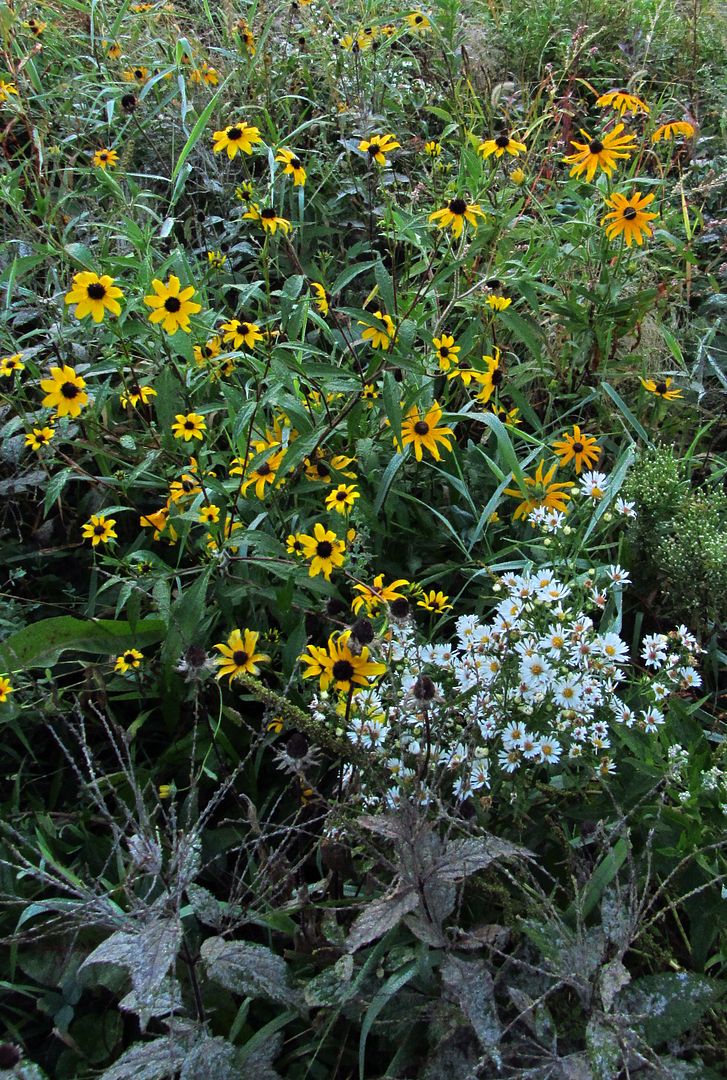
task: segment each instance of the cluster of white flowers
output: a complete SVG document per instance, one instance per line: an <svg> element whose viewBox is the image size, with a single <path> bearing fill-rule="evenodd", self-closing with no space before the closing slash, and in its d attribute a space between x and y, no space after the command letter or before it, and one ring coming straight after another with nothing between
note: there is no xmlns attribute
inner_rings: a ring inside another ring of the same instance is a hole
<svg viewBox="0 0 727 1080"><path fill-rule="evenodd" d="M608 566L568 585L547 568L502 575L495 584L497 602L487 618L465 614L455 621L455 641L423 645L411 619L392 623L387 636L375 644L388 669L376 686L365 688L337 706L336 722L341 734L373 754L392 779L386 802L395 804L411 792L448 788L459 801L508 781L523 768L562 769L584 768L604 777L616 771L614 748L621 726L652 735L664 724L667 699L671 694L701 685L694 663L700 648L684 626L669 634L644 637L641 667L632 666L628 646L618 633L597 627L588 612L605 606L604 598L628 583L628 575L618 566ZM314 708L321 720L333 703L317 697ZM371 803L380 798L369 793Z"/></svg>

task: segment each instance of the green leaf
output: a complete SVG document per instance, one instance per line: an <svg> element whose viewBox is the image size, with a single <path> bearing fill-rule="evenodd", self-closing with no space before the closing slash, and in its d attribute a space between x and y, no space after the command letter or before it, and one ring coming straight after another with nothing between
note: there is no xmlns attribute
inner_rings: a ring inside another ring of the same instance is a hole
<svg viewBox="0 0 727 1080"><path fill-rule="evenodd" d="M187 158L194 148L200 137L226 86L232 75L231 73L223 82L197 119L187 140L181 151L173 170L171 180L175 181Z"/></svg>
<svg viewBox="0 0 727 1080"><path fill-rule="evenodd" d="M681 1035L691 1030L701 1018L725 993L725 982L690 972L665 972L639 978L618 995L617 1004L619 1011L628 1011L640 1017L636 1027L651 1046L655 1047L669 1040L676 1040Z"/></svg>
<svg viewBox="0 0 727 1080"><path fill-rule="evenodd" d="M0 646L0 665L5 671L49 666L55 663L64 651L71 650L101 655L112 655L133 647L142 648L160 640L165 635L165 625L160 619L148 618L139 621L133 633L129 622L114 620L85 620L70 616L61 616L36 622L10 635Z"/></svg>
<svg viewBox="0 0 727 1080"><path fill-rule="evenodd" d="M622 415L631 428L633 429L646 446L651 447L653 444L647 432L631 411L618 393L609 383L604 381L601 385L611 399L617 406Z"/></svg>

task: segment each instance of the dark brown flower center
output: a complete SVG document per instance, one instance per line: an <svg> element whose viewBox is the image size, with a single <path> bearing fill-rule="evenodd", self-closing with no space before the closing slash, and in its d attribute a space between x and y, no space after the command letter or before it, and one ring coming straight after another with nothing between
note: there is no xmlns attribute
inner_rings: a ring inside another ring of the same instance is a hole
<svg viewBox="0 0 727 1080"><path fill-rule="evenodd" d="M495 138L495 143L498 148L505 149L509 145L510 139L508 135L503 133Z"/></svg>
<svg viewBox="0 0 727 1080"><path fill-rule="evenodd" d="M103 535L105 531L105 526L102 524L97 524L94 528L94 535L99 536Z"/></svg>
<svg viewBox="0 0 727 1080"><path fill-rule="evenodd" d="M264 220L275 220L276 216L274 209L270 208L264 208L261 213L261 218Z"/></svg>
<svg viewBox="0 0 727 1080"><path fill-rule="evenodd" d="M241 667L245 666L249 660L249 654L244 650L237 650L233 652L232 659L236 666Z"/></svg>
<svg viewBox="0 0 727 1080"><path fill-rule="evenodd" d="M79 393L79 388L72 382L68 381L61 384L60 391L63 397L70 400L74 399Z"/></svg>
<svg viewBox="0 0 727 1080"><path fill-rule="evenodd" d="M176 313L181 309L182 304L178 297L174 296L168 296L164 302L164 307L167 312Z"/></svg>
<svg viewBox="0 0 727 1080"><path fill-rule="evenodd" d="M439 352L441 358L446 359L450 354L450 349L446 346L441 346Z"/></svg>
<svg viewBox="0 0 727 1080"><path fill-rule="evenodd" d="M325 560L330 558L333 552L333 546L329 541L325 540L326 541L319 542L316 547L316 553L318 557Z"/></svg>
<svg viewBox="0 0 727 1080"><path fill-rule="evenodd" d="M421 437L426 436L429 432L430 428L428 423L423 420L418 420L414 425L413 429L414 433Z"/></svg>
<svg viewBox="0 0 727 1080"><path fill-rule="evenodd" d="M257 470L259 476L268 476L272 471L271 465L267 462L262 463Z"/></svg>
<svg viewBox="0 0 727 1080"><path fill-rule="evenodd" d="M318 462L315 466L315 470L320 477L325 477L330 475L330 470L328 466L323 462Z"/></svg>
<svg viewBox="0 0 727 1080"><path fill-rule="evenodd" d="M372 157L376 155L381 152L381 147L379 142L375 140L372 140L369 145L366 152Z"/></svg>
<svg viewBox="0 0 727 1080"><path fill-rule="evenodd" d="M195 428L195 424L194 422L190 420L186 420L184 424L185 431L186 430L194 430Z"/></svg>
<svg viewBox="0 0 727 1080"><path fill-rule="evenodd" d="M409 603L407 599L403 597L399 597L391 602L390 607L391 613L397 618L405 618L409 612Z"/></svg>
<svg viewBox="0 0 727 1080"><path fill-rule="evenodd" d="M503 380L503 375L502 371L498 368L493 371L491 377L491 381L493 385L497 386L501 384Z"/></svg>
<svg viewBox="0 0 727 1080"><path fill-rule="evenodd" d="M662 395L666 393L668 388L666 382L661 381L656 384L656 392Z"/></svg>
<svg viewBox="0 0 727 1080"><path fill-rule="evenodd" d="M132 652L126 652L124 655L124 661L128 664L132 664L136 658Z"/></svg>
<svg viewBox="0 0 727 1080"><path fill-rule="evenodd" d="M339 502L343 502L347 499L347 495L346 491L338 491L336 494L336 500Z"/></svg>
<svg viewBox="0 0 727 1080"><path fill-rule="evenodd" d="M573 442L573 449L576 454L582 453L584 449L583 443L579 442Z"/></svg>
<svg viewBox="0 0 727 1080"><path fill-rule="evenodd" d="M603 143L597 139L593 139L589 144L589 150L591 154L596 155L600 154L604 148Z"/></svg>
<svg viewBox="0 0 727 1080"><path fill-rule="evenodd" d="M87 294L89 299L97 301L103 300L106 295L106 288L100 283L92 283L87 286Z"/></svg>
<svg viewBox="0 0 727 1080"><path fill-rule="evenodd" d="M458 198L449 201L448 208L451 213L458 216L464 216L467 206L466 202Z"/></svg>
<svg viewBox="0 0 727 1080"><path fill-rule="evenodd" d="M295 170L302 169L302 162L296 156L290 160L290 166Z"/></svg>
<svg viewBox="0 0 727 1080"><path fill-rule="evenodd" d="M143 79L144 75L144 73L142 69L141 69L136 68L134 72L134 77L139 80Z"/></svg>
<svg viewBox="0 0 727 1080"><path fill-rule="evenodd" d="M239 127L232 127L227 131L227 136L228 140L233 141L239 140L242 136L243 132Z"/></svg>
<svg viewBox="0 0 727 1080"><path fill-rule="evenodd" d="M634 207L630 206L623 211L623 218L626 220L633 220L637 215L637 211Z"/></svg>
<svg viewBox="0 0 727 1080"><path fill-rule="evenodd" d="M349 682L354 673L354 668L350 661L345 659L339 659L333 664L332 673L336 680L342 682Z"/></svg>

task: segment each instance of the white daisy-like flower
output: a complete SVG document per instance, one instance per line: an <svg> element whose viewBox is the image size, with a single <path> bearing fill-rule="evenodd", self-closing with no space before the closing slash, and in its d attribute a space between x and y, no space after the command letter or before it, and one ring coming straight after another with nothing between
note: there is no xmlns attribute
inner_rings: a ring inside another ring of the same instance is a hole
<svg viewBox="0 0 727 1080"><path fill-rule="evenodd" d="M498 751L498 765L507 773L514 773L519 767L521 763L521 756L520 752L516 747L509 750L505 749Z"/></svg>
<svg viewBox="0 0 727 1080"><path fill-rule="evenodd" d="M596 502L604 497L608 484L608 477L604 473L596 471L587 471L580 479L580 485L581 493Z"/></svg>
<svg viewBox="0 0 727 1080"><path fill-rule="evenodd" d="M617 564L615 564L608 567L606 571L607 576L612 582L614 587L622 587L631 584L631 581L628 572Z"/></svg>
<svg viewBox="0 0 727 1080"><path fill-rule="evenodd" d="M618 664L626 664L629 660L629 654L627 645L623 641L617 633L609 633L596 638L596 647L602 656L603 656L613 663Z"/></svg>
<svg viewBox="0 0 727 1080"><path fill-rule="evenodd" d="M628 518L635 519L637 515L634 502L624 500L624 499L620 497L616 499L614 506L617 513Z"/></svg>

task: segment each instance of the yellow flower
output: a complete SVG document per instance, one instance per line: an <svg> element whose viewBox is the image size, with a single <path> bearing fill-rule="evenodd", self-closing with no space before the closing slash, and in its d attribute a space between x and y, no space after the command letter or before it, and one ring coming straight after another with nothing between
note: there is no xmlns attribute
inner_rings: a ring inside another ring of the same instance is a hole
<svg viewBox="0 0 727 1080"><path fill-rule="evenodd" d="M352 457L341 455L332 456L329 464L320 450L314 456L304 460L305 472L307 479L327 483L331 482L331 469L350 479L356 480L356 473L347 469L348 465L356 460Z"/></svg>
<svg viewBox="0 0 727 1080"><path fill-rule="evenodd" d="M350 632L345 630L340 636L331 635L326 648L309 645L305 653L300 656L300 661L308 667L303 673L303 678L318 678L321 690L326 691L333 682L335 690L348 694L357 687L368 686L370 678L383 674L386 669L384 664L369 660L369 649L365 645L354 653L349 646Z"/></svg>
<svg viewBox="0 0 727 1080"><path fill-rule="evenodd" d="M404 16L410 30L415 33L426 33L431 27L431 21L420 11L416 11Z"/></svg>
<svg viewBox="0 0 727 1080"><path fill-rule="evenodd" d="M624 124L618 124L612 131L602 137L592 137L582 128L581 133L587 142L581 143L571 139L571 143L576 149L576 153L567 156L562 160L573 165L570 171L570 176L580 176L585 170L587 182L591 182L599 166L608 176L616 169L617 159L629 159L634 148L635 137L633 134L619 135L624 129Z"/></svg>
<svg viewBox="0 0 727 1080"><path fill-rule="evenodd" d="M158 395L152 387L145 385L141 385L133 383L128 390L123 391L120 395L120 403L123 409L130 405L135 408L140 402L144 405L148 405L151 398Z"/></svg>
<svg viewBox="0 0 727 1080"><path fill-rule="evenodd" d="M289 220L277 215L276 211L271 207L267 207L260 210L256 204L252 204L246 213L243 214L243 218L259 221L265 231L270 232L273 236L279 227L283 233L287 234L291 228L291 224Z"/></svg>
<svg viewBox="0 0 727 1080"><path fill-rule="evenodd" d="M118 59L122 53L121 45L117 42L109 42L105 40L102 40L102 46L104 49L108 58L112 60Z"/></svg>
<svg viewBox="0 0 727 1080"><path fill-rule="evenodd" d="M422 600L417 601L417 606L429 611L437 613L442 613L446 610L454 608L452 604L448 603L449 597L440 591L431 590L429 593L425 593Z"/></svg>
<svg viewBox="0 0 727 1080"><path fill-rule="evenodd" d="M84 379L76 374L74 369L65 365L61 367L52 367L50 373L51 379L41 380L40 385L46 394L42 401L42 406L56 409L55 415L59 417L68 416L77 417L88 402L88 395L84 388L86 384Z"/></svg>
<svg viewBox="0 0 727 1080"><path fill-rule="evenodd" d="M207 253L208 262L211 268L218 271L222 270L227 260L227 256L220 251L209 250Z"/></svg>
<svg viewBox="0 0 727 1080"><path fill-rule="evenodd" d="M127 650L116 658L114 670L119 673L125 673L129 670L139 668L143 659L143 653L136 649L131 648Z"/></svg>
<svg viewBox="0 0 727 1080"><path fill-rule="evenodd" d="M672 378L668 377L657 382L652 379L645 380L641 379L642 386L649 392L666 400L675 400L681 398L683 393L682 388L677 388L671 389Z"/></svg>
<svg viewBox="0 0 727 1080"><path fill-rule="evenodd" d="M193 348L194 359L198 366L202 367L206 367L210 361L218 356L222 350L222 343L220 337L217 335L210 339L203 345L195 345Z"/></svg>
<svg viewBox="0 0 727 1080"><path fill-rule="evenodd" d="M158 786L158 795L161 801L168 798L172 795L173 786L168 784L163 784Z"/></svg>
<svg viewBox="0 0 727 1080"><path fill-rule="evenodd" d="M117 316L122 312L117 299L123 299L123 291L113 284L115 279L107 275L100 276L93 272L83 271L74 275L72 287L65 297L65 304L76 304L75 317L80 321L90 313L95 323L100 323L104 318L106 310Z"/></svg>
<svg viewBox="0 0 727 1080"><path fill-rule="evenodd" d="M322 316L327 317L329 310L329 298L325 287L319 282L311 281L310 288L315 294L315 298L314 302L317 309Z"/></svg>
<svg viewBox="0 0 727 1080"><path fill-rule="evenodd" d="M521 153L525 153L527 149L526 145L518 141L506 131L502 131L498 135L491 139L485 140L478 145L477 153L485 160L493 154L499 159L506 153L511 156L516 157Z"/></svg>
<svg viewBox="0 0 727 1080"><path fill-rule="evenodd" d="M381 325L370 325L363 321L359 320L358 325L366 327L362 334L362 339L370 342L373 349L381 348L384 352L388 350L396 334L396 329L390 316L378 310L372 313L373 318L377 319Z"/></svg>
<svg viewBox="0 0 727 1080"><path fill-rule="evenodd" d="M628 199L618 192L605 199L605 204L613 209L601 219L601 225L605 227L606 236L610 241L623 233L627 247L631 247L634 239L640 247L643 243L643 236L651 237L653 235L649 222L658 217L658 214L645 211L655 198L654 194L642 195L636 192Z"/></svg>
<svg viewBox="0 0 727 1080"><path fill-rule="evenodd" d="M188 334L190 330L190 316L198 313L202 306L191 299L195 294L195 289L192 285L180 290L180 279L171 273L166 284L158 279L152 279L152 287L156 293L144 296L144 304L153 309L148 318L151 323L160 323L167 334L174 335L179 328Z"/></svg>
<svg viewBox="0 0 727 1080"><path fill-rule="evenodd" d="M518 417L519 409L515 407L509 409L503 405L492 402L490 408L490 410L502 423L513 427L518 425L522 422Z"/></svg>
<svg viewBox="0 0 727 1080"><path fill-rule="evenodd" d="M486 298L485 302L493 311L500 312L506 310L512 303L512 299L490 293Z"/></svg>
<svg viewBox="0 0 727 1080"><path fill-rule="evenodd" d="M205 431L207 430L205 421L203 415L192 412L185 414L176 414L175 421L172 425L171 429L174 435L175 439L183 439L188 442L193 438L203 440Z"/></svg>
<svg viewBox="0 0 727 1080"><path fill-rule="evenodd" d="M38 452L42 447L48 444L55 436L55 430L49 426L45 426L41 428L33 428L32 432L25 434L25 445Z"/></svg>
<svg viewBox="0 0 727 1080"><path fill-rule="evenodd" d="M105 544L114 539L118 539L117 535L114 529L116 523L115 519L107 518L102 514L97 515L92 515L89 521L82 526L82 535L84 539L91 539L93 547L97 547L101 543Z"/></svg>
<svg viewBox="0 0 727 1080"><path fill-rule="evenodd" d="M93 159L93 165L104 170L115 167L118 163L118 153L114 149L102 148L95 151Z"/></svg>
<svg viewBox="0 0 727 1080"><path fill-rule="evenodd" d="M236 28L240 36L241 41L247 52L250 57L254 57L256 53L256 48L254 35L245 19L241 18L238 22Z"/></svg>
<svg viewBox="0 0 727 1080"><path fill-rule="evenodd" d="M242 631L238 627L231 632L226 643L219 643L214 646L222 655L215 659L219 669L216 676L217 680L228 675L230 684L237 677L244 673L257 676L259 672L258 662L270 662L270 655L256 652L258 640L260 636L259 632L246 629Z"/></svg>
<svg viewBox="0 0 727 1080"><path fill-rule="evenodd" d="M685 121L672 121L658 127L654 132L652 136L652 143L656 144L660 141L665 140L669 141L675 138L676 135L682 135L686 138L691 138L695 133L695 129L693 125Z"/></svg>
<svg viewBox="0 0 727 1080"><path fill-rule="evenodd" d="M371 383L367 383L361 392L361 396L366 403L369 409L373 408L373 402L379 398L380 394L375 384Z"/></svg>
<svg viewBox="0 0 727 1080"><path fill-rule="evenodd" d="M177 538L177 534L172 524L168 521L170 512L168 503L158 511L149 514L140 516L140 525L143 527L150 527L154 529L153 540L160 540L162 533L167 532L167 537L170 544L174 544Z"/></svg>
<svg viewBox="0 0 727 1080"><path fill-rule="evenodd" d="M285 455L285 448L281 448L276 452L270 453L266 459L250 470L249 475L245 469L247 477L241 486L241 492L245 494L248 488L254 485L255 494L258 499L263 499L266 485L275 485L277 473ZM252 444L256 455L270 450L269 444L264 441L256 441Z"/></svg>
<svg viewBox="0 0 727 1080"><path fill-rule="evenodd" d="M212 86L218 85L219 81L219 74L215 68L210 66L205 60L199 69L193 70L190 76L191 81L197 84L203 81L206 84Z"/></svg>
<svg viewBox="0 0 727 1080"><path fill-rule="evenodd" d="M295 534L291 533L287 538L286 543L286 549L289 554L293 554L302 557L304 554L304 548L301 539L302 534Z"/></svg>
<svg viewBox="0 0 727 1080"><path fill-rule="evenodd" d="M222 536L221 540L216 536L210 533L207 534L207 549L211 551L221 551L237 531L243 528L242 522L233 520L230 516L226 516L222 531ZM239 547L230 543L228 549L232 555L238 553Z"/></svg>
<svg viewBox="0 0 727 1080"><path fill-rule="evenodd" d="M455 238L460 238L466 221L476 230L478 225L477 216L484 217L484 213L478 204L469 204L463 199L458 197L450 200L445 207L429 215L429 221L436 224L438 228L450 228Z"/></svg>
<svg viewBox="0 0 727 1080"><path fill-rule="evenodd" d="M252 351L258 342L262 340L263 336L258 325L254 323L238 319L234 319L222 324L221 329L224 333L224 342L231 345L234 350L240 349L243 344Z"/></svg>
<svg viewBox="0 0 727 1080"><path fill-rule="evenodd" d="M337 537L334 531L328 530L320 523L316 523L313 530L313 536L300 534L299 538L303 547L303 553L306 559L310 560L309 576L314 577L322 573L325 579L330 581L332 570L343 565L344 560L345 542Z"/></svg>
<svg viewBox="0 0 727 1080"><path fill-rule="evenodd" d="M4 103L9 99L10 95L18 96L18 92L16 87L13 84L0 79L0 104Z"/></svg>
<svg viewBox="0 0 727 1080"><path fill-rule="evenodd" d="M128 69L123 73L123 77L126 81L135 82L140 85L143 85L147 81L149 74L148 69L143 66L138 66L132 69Z"/></svg>
<svg viewBox="0 0 727 1080"><path fill-rule="evenodd" d="M176 504L184 501L195 496L201 492L202 488L197 477L191 473L184 472L179 480L173 481L170 485L170 498Z"/></svg>
<svg viewBox="0 0 727 1080"><path fill-rule="evenodd" d="M424 152L431 157L437 157L441 155L443 149L441 143L434 140L430 140L425 143L424 148Z"/></svg>
<svg viewBox="0 0 727 1080"><path fill-rule="evenodd" d="M589 435L582 433L578 425L574 425L572 433L564 432L561 440L555 440L552 444L553 448L560 459L560 467L566 466L570 461L574 462L575 470L578 475L584 465L590 470L600 457L600 450L596 439Z"/></svg>
<svg viewBox="0 0 727 1080"><path fill-rule="evenodd" d="M402 423L402 437L403 447L413 443L416 461L421 461L423 448L427 449L432 455L436 461L440 461L441 457L437 443L441 443L448 452L451 448L451 443L448 437L454 435L453 430L443 426L438 426L442 416L443 411L440 405L434 400L428 412L422 417L416 404L411 407ZM396 448L403 452L403 448Z"/></svg>
<svg viewBox="0 0 727 1080"><path fill-rule="evenodd" d="M24 23L25 27L31 31L36 36L40 36L47 27L47 23L31 17Z"/></svg>
<svg viewBox="0 0 727 1080"><path fill-rule="evenodd" d="M347 514L353 508L355 500L360 497L360 493L353 484L340 484L326 495L325 504L327 509L332 512L337 512L341 514Z"/></svg>
<svg viewBox="0 0 727 1080"><path fill-rule="evenodd" d="M469 387L470 382L474 381L475 383L482 384L488 381L488 373L474 369L467 361L463 360L454 364L447 373L446 378L448 382L459 378L465 387Z"/></svg>
<svg viewBox="0 0 727 1080"><path fill-rule="evenodd" d="M0 703L6 703L9 694L14 692L14 689L11 684L10 680L6 675L0 676Z"/></svg>
<svg viewBox="0 0 727 1080"><path fill-rule="evenodd" d="M22 353L18 353L7 356L0 359L0 377L10 377L15 373L25 371L25 365L22 360Z"/></svg>
<svg viewBox="0 0 727 1080"><path fill-rule="evenodd" d="M374 578L373 585L357 584L352 588L358 595L354 597L351 606L353 611L356 615L364 606L368 615L372 614L384 603L390 603L398 599L405 599L399 588L411 584L405 579L397 579L385 586L383 573Z"/></svg>
<svg viewBox="0 0 727 1080"><path fill-rule="evenodd" d="M496 345L494 348L495 357L487 355L481 357L487 366L486 379L481 381L481 389L477 395L477 400L484 404L488 403L493 393L498 390L504 379L504 373L500 364L500 351Z"/></svg>
<svg viewBox="0 0 727 1080"><path fill-rule="evenodd" d="M374 160L381 166L387 165L387 159L385 155L400 147L393 134L384 134L382 135L372 135L370 139L361 141L358 148L361 152L367 154L370 160Z"/></svg>
<svg viewBox="0 0 727 1080"><path fill-rule="evenodd" d="M306 172L301 161L294 152L286 148L281 148L276 155L275 160L284 165L283 172L284 174L293 176L293 186L304 186L306 179Z"/></svg>
<svg viewBox="0 0 727 1080"><path fill-rule="evenodd" d="M571 487L571 483L556 483L552 481L558 465L554 463L546 474L544 471L545 461L541 460L536 470L535 477L524 477L525 489L515 488L507 488L504 493L521 500L514 513L514 520L523 519L536 508L543 507L563 512L567 510L566 503L570 500L570 496L567 492Z"/></svg>
<svg viewBox="0 0 727 1080"><path fill-rule="evenodd" d="M457 355L460 351L460 347L455 345L455 341L454 337L442 334L441 338L433 338L432 343L435 349L439 362L440 371L446 372L449 370L452 363L457 363L458 359Z"/></svg>
<svg viewBox="0 0 727 1080"><path fill-rule="evenodd" d="M604 94L597 98L596 105L602 107L607 107L611 106L619 112L622 117L627 111L635 114L638 112L650 113L650 109L641 99L625 91L619 90L613 90Z"/></svg>
<svg viewBox="0 0 727 1080"><path fill-rule="evenodd" d="M214 142L213 147L214 152L218 153L226 150L229 159L232 160L240 150L247 154L252 154L253 146L262 142L258 127L246 125L243 121L224 129L214 132L213 138Z"/></svg>
<svg viewBox="0 0 727 1080"><path fill-rule="evenodd" d="M510 174L510 179L517 185L522 185L526 179L526 175L523 169L517 166Z"/></svg>

